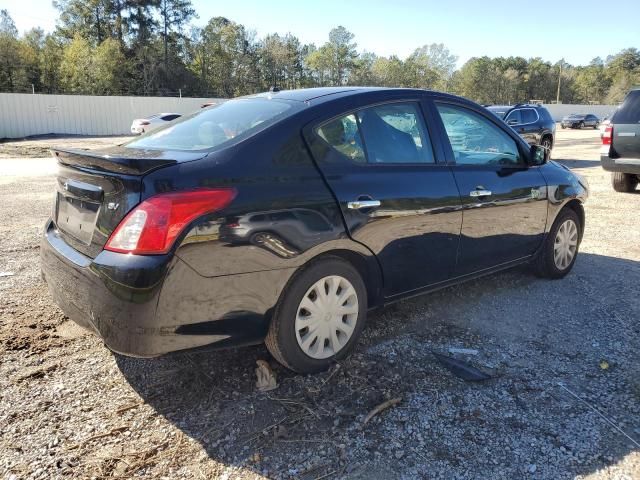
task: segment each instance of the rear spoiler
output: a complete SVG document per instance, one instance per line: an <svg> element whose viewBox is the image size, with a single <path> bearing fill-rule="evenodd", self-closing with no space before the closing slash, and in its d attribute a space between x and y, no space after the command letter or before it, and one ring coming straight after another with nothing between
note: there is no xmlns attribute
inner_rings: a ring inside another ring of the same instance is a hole
<svg viewBox="0 0 640 480"><path fill-rule="evenodd" d="M176 159L165 158L162 151L157 151L126 149L119 147L100 152L70 149L51 149L52 156L61 164L76 167L127 175L143 175L153 170L178 163Z"/></svg>

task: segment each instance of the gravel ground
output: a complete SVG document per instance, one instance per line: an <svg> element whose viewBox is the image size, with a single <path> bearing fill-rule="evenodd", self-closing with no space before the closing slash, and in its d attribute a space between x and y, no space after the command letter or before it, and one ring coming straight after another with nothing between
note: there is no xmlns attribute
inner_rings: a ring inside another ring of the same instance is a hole
<svg viewBox="0 0 640 480"><path fill-rule="evenodd" d="M273 362L263 346L144 360L126 358L110 353L98 339L67 320L53 304L39 276L38 238L52 203L53 177L21 159L0 161L0 271L14 274L0 277L0 475L6 478L198 478L243 479L399 478L640 479L640 296L640 229L637 225L640 195L614 193L598 162L598 131L559 130L554 157L587 176L593 192L586 206L587 228L577 263L571 275L560 281L539 280L523 267L394 305L373 315L353 356L327 372L312 376L293 375ZM435 362L431 351L446 353L450 347L477 349L477 354L455 354L492 375L491 380L466 384ZM263 394L255 389L255 369L257 359L269 360L277 377L278 389ZM365 417L375 406L394 397L402 400L365 423Z"/></svg>
<svg viewBox="0 0 640 480"><path fill-rule="evenodd" d="M6 140L0 141L0 159L6 158L27 157L48 157L50 148L55 147L75 149L95 149L120 144L134 137L128 136L101 136L95 137L75 136L45 135L41 135L20 140Z"/></svg>

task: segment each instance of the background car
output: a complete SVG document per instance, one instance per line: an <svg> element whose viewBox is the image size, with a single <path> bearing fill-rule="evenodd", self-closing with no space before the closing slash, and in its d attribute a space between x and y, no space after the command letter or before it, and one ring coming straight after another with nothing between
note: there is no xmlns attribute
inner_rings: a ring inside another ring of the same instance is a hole
<svg viewBox="0 0 640 480"><path fill-rule="evenodd" d="M592 114L571 114L562 118L561 124L561 128L580 128L588 127L596 129L600 126L600 122L599 118Z"/></svg>
<svg viewBox="0 0 640 480"><path fill-rule="evenodd" d="M131 134L142 134L156 129L167 124L168 123L181 117L181 115L176 113L160 113L144 118L136 119L132 122L131 129Z"/></svg>
<svg viewBox="0 0 640 480"><path fill-rule="evenodd" d="M502 119L510 126L531 145L541 145L550 153L554 145L556 124L547 109L540 105L536 104L517 104L512 106L498 105L493 105L485 107L490 111Z"/></svg>
<svg viewBox="0 0 640 480"><path fill-rule="evenodd" d="M369 310L411 296L526 263L541 277L560 279L570 272L576 260L584 226L583 203L589 192L585 181L568 169L546 159L546 148L528 145L515 131L481 106L457 96L414 89L337 87L284 91L235 99L201 110L166 128L105 151L54 151L59 163L53 216L45 227L41 247L42 271L56 302L69 317L99 334L110 349L131 356L149 357L191 348L237 346L264 342L277 361L297 372L320 372L348 354L357 341Z"/></svg>
<svg viewBox="0 0 640 480"><path fill-rule="evenodd" d="M615 191L622 192L631 192L635 190L640 180L640 89L634 89L629 92L621 106L614 113L602 136L601 161L603 169L612 172L612 185Z"/></svg>

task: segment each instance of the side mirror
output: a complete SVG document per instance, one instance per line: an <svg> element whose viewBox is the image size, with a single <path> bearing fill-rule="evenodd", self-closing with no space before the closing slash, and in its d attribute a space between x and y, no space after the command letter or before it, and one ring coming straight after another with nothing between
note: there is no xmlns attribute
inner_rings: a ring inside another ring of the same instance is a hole
<svg viewBox="0 0 640 480"><path fill-rule="evenodd" d="M548 153L546 148L540 145L532 145L530 151L530 165L538 166L546 163L548 157Z"/></svg>

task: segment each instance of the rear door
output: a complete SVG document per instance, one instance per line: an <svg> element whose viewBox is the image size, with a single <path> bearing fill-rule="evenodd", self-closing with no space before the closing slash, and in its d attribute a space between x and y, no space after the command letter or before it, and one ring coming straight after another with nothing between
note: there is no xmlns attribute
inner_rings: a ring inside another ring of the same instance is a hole
<svg viewBox="0 0 640 480"><path fill-rule="evenodd" d="M633 164L640 165L640 90L633 90L627 96L622 104L612 117L613 131L612 148L616 156L616 164L628 162Z"/></svg>
<svg viewBox="0 0 640 480"><path fill-rule="evenodd" d="M463 222L459 257L456 269L456 275L464 275L494 267L532 255L542 242L547 218L547 194L546 183L538 167L528 167L518 143L492 118L466 106L445 102L436 104L444 136L450 140L450 146L447 150L463 204Z"/></svg>
<svg viewBox="0 0 640 480"><path fill-rule="evenodd" d="M332 118L307 128L305 134L318 165L339 203L350 236L370 249L379 259L383 272L386 297L391 297L427 286L450 278L454 271L462 219L459 194L450 168L444 162L442 151L434 148L431 133L425 123L420 96L416 98L358 108L338 113Z"/></svg>

